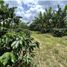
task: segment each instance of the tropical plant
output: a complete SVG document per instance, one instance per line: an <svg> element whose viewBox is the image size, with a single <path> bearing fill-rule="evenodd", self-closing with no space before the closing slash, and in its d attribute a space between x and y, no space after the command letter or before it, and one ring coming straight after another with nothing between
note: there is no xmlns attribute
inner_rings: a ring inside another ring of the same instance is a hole
<svg viewBox="0 0 67 67"><path fill-rule="evenodd" d="M43 32L45 33L46 32L48 33L48 32L51 33L53 30L55 30L55 27L56 29L60 30L60 28L62 29L63 28L64 31L64 28L67 28L67 19L66 18L67 18L67 5L65 5L65 7L63 9L58 5L58 10L53 10L52 7L50 7L51 8L45 9L45 12L44 13L41 13L41 11L37 17L36 16L32 23L30 24L30 28L31 30L36 30L36 31L39 31L43 33ZM56 31L60 35L58 32ZM55 34L55 32L54 33ZM62 31L63 32L63 31ZM64 33L63 34L64 34ZM56 35L57 35L57 34Z"/></svg>
<svg viewBox="0 0 67 67"><path fill-rule="evenodd" d="M31 61L33 56L31 55L33 55L33 51L35 47L38 47L38 43L33 41L31 37L26 35L26 33L22 32L17 33L19 32L8 32L0 38L0 45L1 43L0 48L0 61L1 65L0 66L4 65L2 66L5 67L9 65L14 66L18 65L18 62L20 65L21 62L19 61L22 61L23 67L25 63L26 66L25 67L29 66L27 67L30 67ZM6 62L5 63L5 61L6 61Z"/></svg>
<svg viewBox="0 0 67 67"><path fill-rule="evenodd" d="M34 54L33 50L35 49L33 48L39 47L39 46L38 42L34 41L32 37L31 39L30 31L26 30L26 24L22 23L21 24L20 17L15 15L15 7L11 8L8 8L8 5L4 4L4 1L0 1L0 7L1 5L0 10L0 67L17 67L15 66L19 67L23 66L21 67L32 67L30 66L34 63L32 63Z"/></svg>

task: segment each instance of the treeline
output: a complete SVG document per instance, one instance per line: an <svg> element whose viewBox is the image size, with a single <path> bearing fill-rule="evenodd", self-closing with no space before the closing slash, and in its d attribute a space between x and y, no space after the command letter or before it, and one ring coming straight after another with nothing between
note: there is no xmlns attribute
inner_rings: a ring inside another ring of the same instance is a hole
<svg viewBox="0 0 67 67"><path fill-rule="evenodd" d="M32 30L39 31L43 33L51 33L57 36L67 35L67 5L65 5L63 9L58 5L57 8L58 6L57 10L53 10L52 7L48 8L47 10L46 8L44 13L40 12L36 18L35 16L35 18L31 24L30 25L30 29Z"/></svg>

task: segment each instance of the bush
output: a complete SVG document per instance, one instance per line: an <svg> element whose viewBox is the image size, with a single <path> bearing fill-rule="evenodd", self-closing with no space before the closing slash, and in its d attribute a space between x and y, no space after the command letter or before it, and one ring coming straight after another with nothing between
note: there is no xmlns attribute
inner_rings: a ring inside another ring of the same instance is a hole
<svg viewBox="0 0 67 67"><path fill-rule="evenodd" d="M38 47L38 43L33 41L31 37L30 38L30 34L29 30L28 33L26 29L23 33L23 31L17 32L14 31L10 32L6 32L0 39L0 66L4 65L3 66L3 67L7 67L8 65L13 66L14 66L14 67L22 64L22 67L25 66L26 67L30 67L33 57L32 54L33 56L33 52L34 48Z"/></svg>
<svg viewBox="0 0 67 67"><path fill-rule="evenodd" d="M66 29L64 28L59 28L61 29L56 28L55 27L52 31L53 36L60 37L64 36L65 34L66 36Z"/></svg>

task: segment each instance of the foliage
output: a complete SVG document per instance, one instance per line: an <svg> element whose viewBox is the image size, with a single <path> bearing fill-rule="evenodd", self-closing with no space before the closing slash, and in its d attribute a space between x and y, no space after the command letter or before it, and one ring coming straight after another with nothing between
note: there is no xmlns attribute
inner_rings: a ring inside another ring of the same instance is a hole
<svg viewBox="0 0 67 67"><path fill-rule="evenodd" d="M0 45L0 57L1 58L0 61L2 63L3 66L11 65L14 64L15 65L15 62L16 64L19 63L21 60L23 63L29 64L31 62L31 59L33 54L32 52L34 50L34 48L38 46L37 42L32 41L32 38L30 36L27 36L27 34L23 32L19 32L18 34L17 32L8 32L0 38L0 43L1 45ZM12 59L12 57L15 57L15 61L14 61L14 59ZM11 64L10 64L11 61ZM13 56L11 57L11 56ZM3 59L3 58L5 58ZM7 61L5 62L5 61ZM18 61L19 60L19 61ZM13 61L14 61L14 62ZM1 66L1 65L0 66Z"/></svg>
<svg viewBox="0 0 67 67"><path fill-rule="evenodd" d="M10 29L18 27L16 26L19 25L20 21L21 23L20 18L23 18L19 16L16 16L15 12L16 8L16 7L9 8L9 5L8 4L4 4L4 1L0 1L0 25L1 27L12 28ZM24 25L23 24L23 26L24 26Z"/></svg>
<svg viewBox="0 0 67 67"><path fill-rule="evenodd" d="M30 25L30 30L41 31L39 32L46 33L44 32L49 33L47 32L51 33L54 28L58 29L58 31L55 30L58 34L62 36L62 34L58 33L61 27L61 29L64 28L62 29L67 28L67 19L66 21L67 17L67 5L64 5L66 6L62 9L58 4L58 10L53 10L51 6L49 9L45 9L45 12L43 13L40 12L36 18L35 16L35 18L31 24ZM63 32L63 31L62 30L62 32ZM54 32L54 34L55 34L55 33ZM64 36L64 33L63 34ZM56 35L57 35L57 34L56 33Z"/></svg>
<svg viewBox="0 0 67 67"><path fill-rule="evenodd" d="M27 26L24 22L23 24L20 19L21 17L15 15L15 11L16 7L8 8L8 5L3 3L5 2L4 1L0 1L0 7L1 5L0 10L0 67L12 67L10 66L14 67L18 66L17 67L23 66L22 67L24 66L25 67L31 67L31 63L33 59L34 53L33 52L34 48L39 47L39 46L38 42L34 41L33 37L32 39L31 36L30 31L27 30Z"/></svg>
<svg viewBox="0 0 67 67"><path fill-rule="evenodd" d="M0 66L5 67L7 67L7 65L11 65L11 64L16 62L16 58L14 54L11 52L7 52L3 54L0 58L0 64L1 62Z"/></svg>
<svg viewBox="0 0 67 67"><path fill-rule="evenodd" d="M59 28L61 29L56 29L56 28L52 30L52 34L55 36L60 37L64 35L65 35L66 29L64 28L65 29L61 28L63 29Z"/></svg>

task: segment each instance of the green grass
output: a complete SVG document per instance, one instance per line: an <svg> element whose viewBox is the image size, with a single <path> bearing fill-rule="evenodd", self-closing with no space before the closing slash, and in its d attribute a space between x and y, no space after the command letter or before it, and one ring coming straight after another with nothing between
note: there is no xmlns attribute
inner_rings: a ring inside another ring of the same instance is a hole
<svg viewBox="0 0 67 67"><path fill-rule="evenodd" d="M39 67L67 67L67 36L62 37L58 38L60 37L53 37L52 35L48 34L40 34L36 32L32 32L32 37L37 41L40 43L40 48L35 50L36 54L34 60L34 64L35 62L38 66Z"/></svg>

